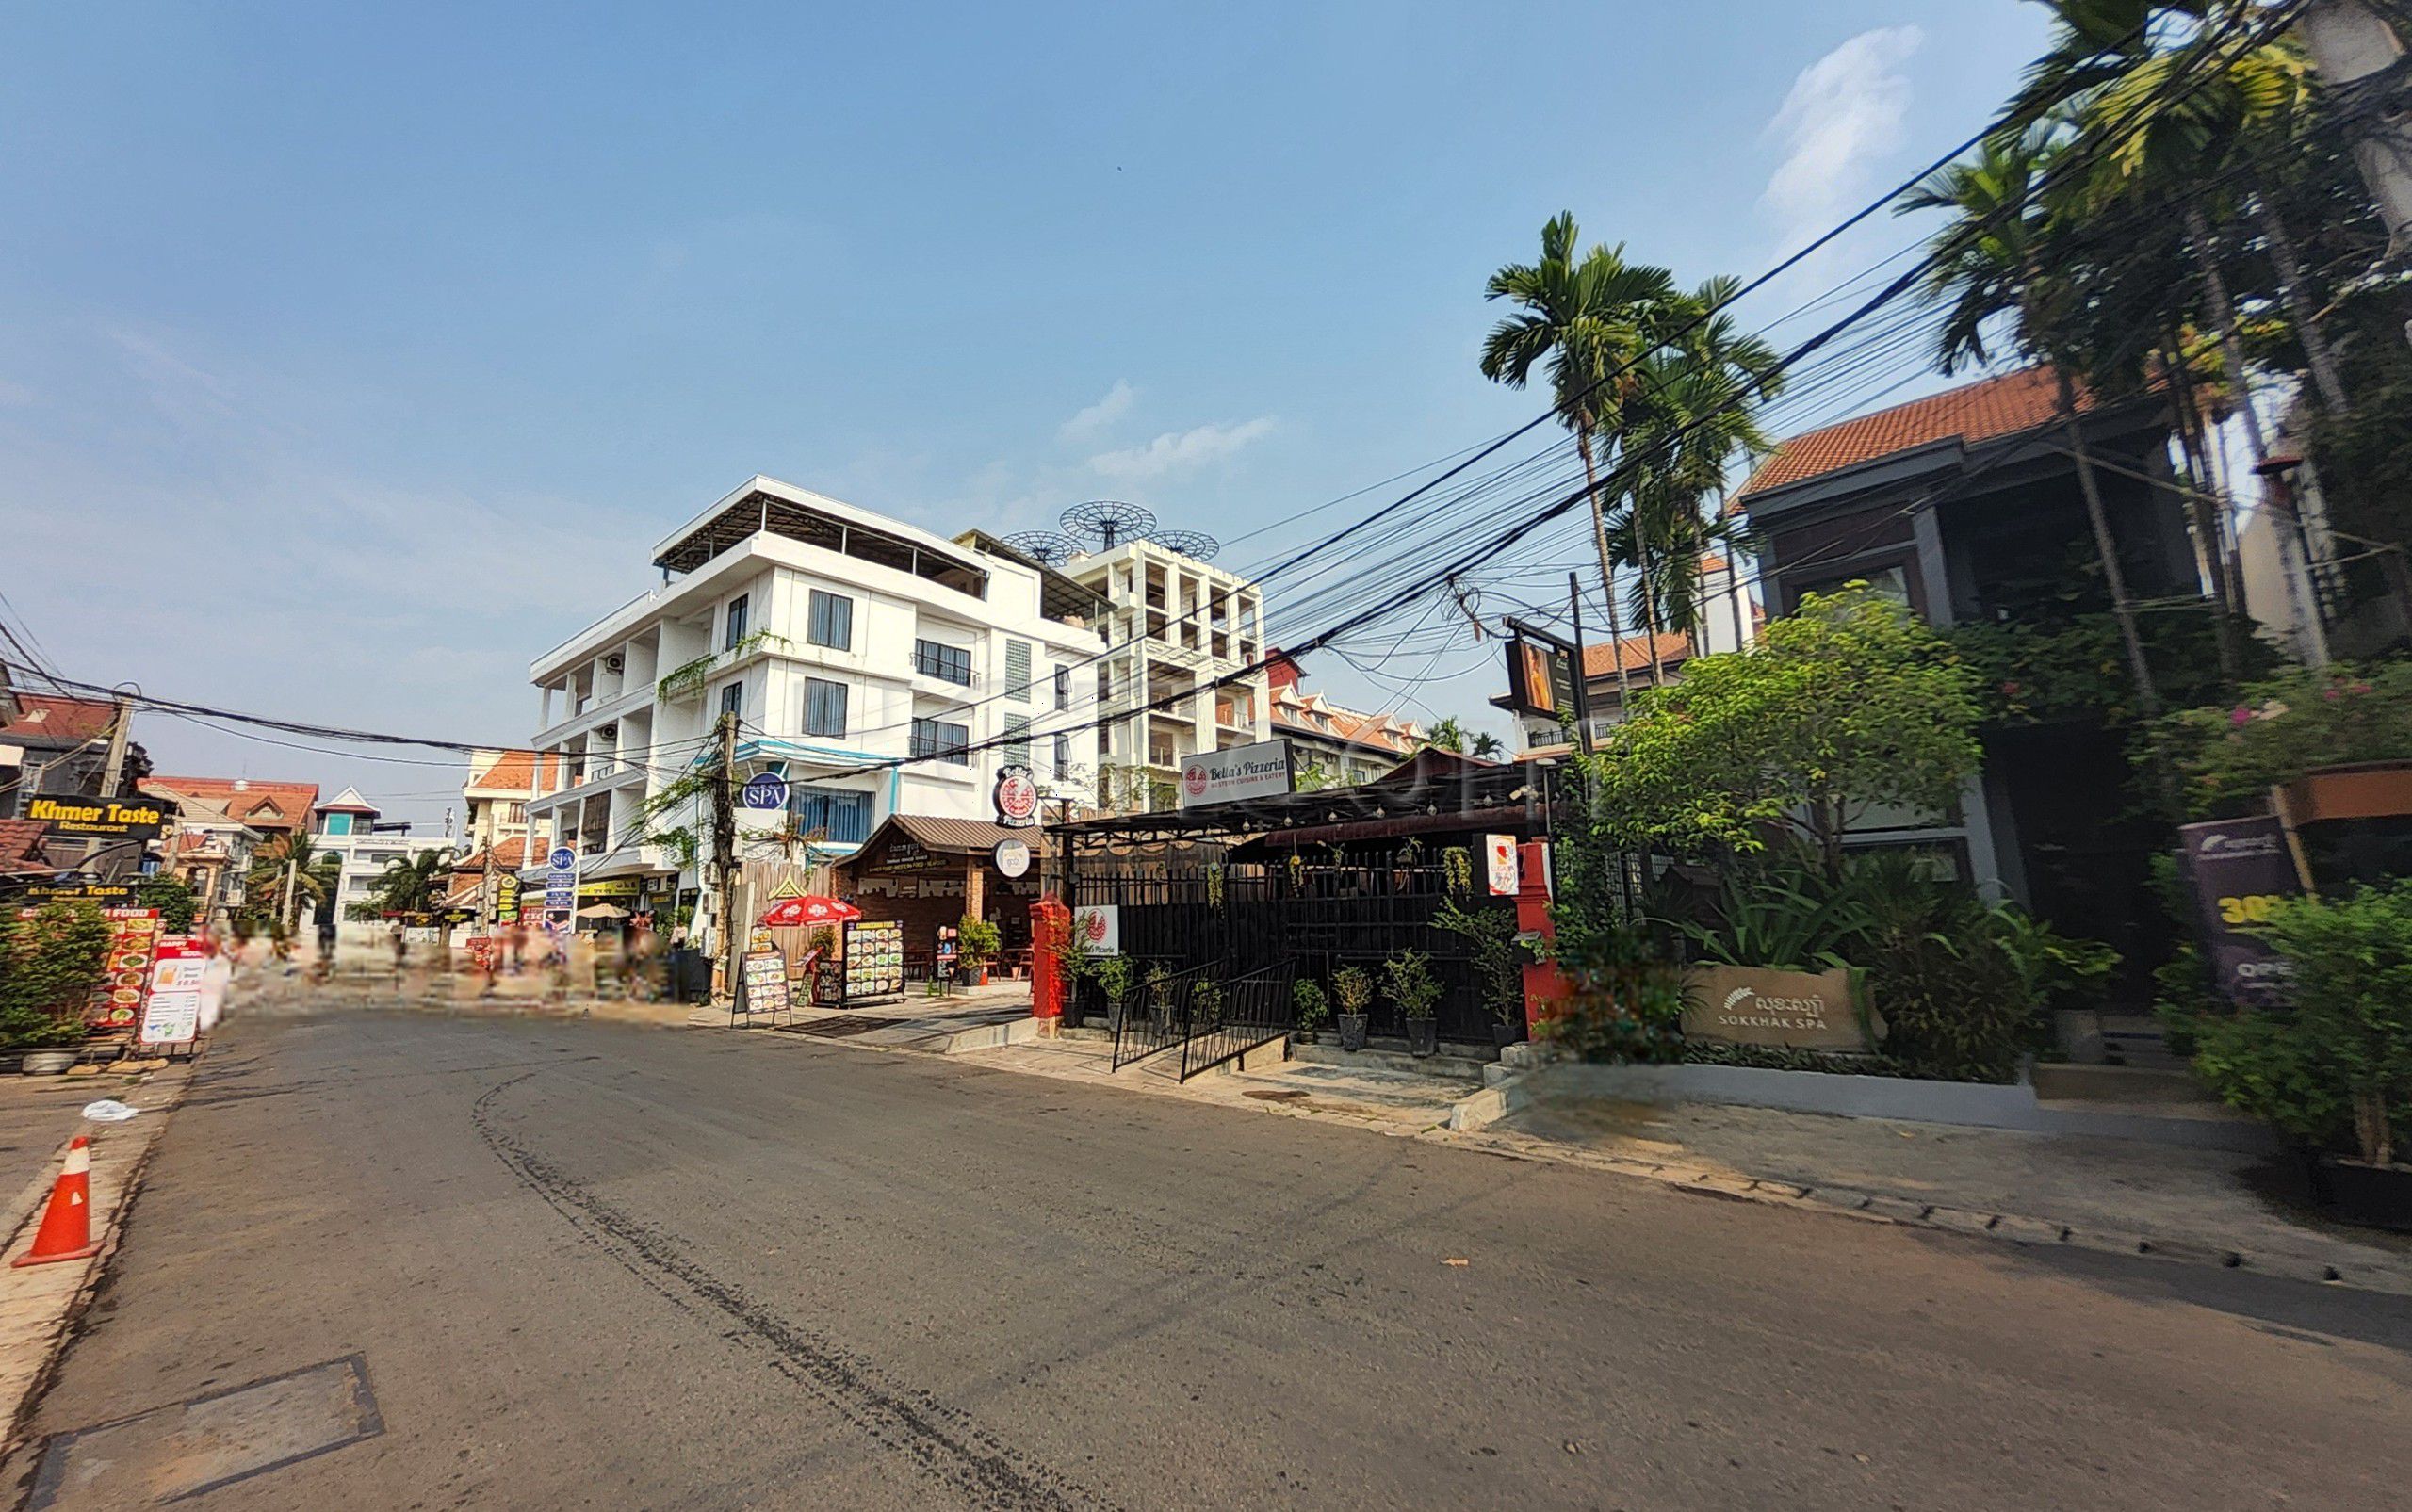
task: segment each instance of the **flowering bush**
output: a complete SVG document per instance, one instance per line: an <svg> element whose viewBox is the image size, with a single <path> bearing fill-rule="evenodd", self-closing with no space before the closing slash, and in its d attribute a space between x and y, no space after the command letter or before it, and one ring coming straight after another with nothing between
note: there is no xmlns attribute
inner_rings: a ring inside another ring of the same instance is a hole
<svg viewBox="0 0 2412 1512"><path fill-rule="evenodd" d="M2312 769L2346 763L2412 758L2412 661L2398 660L2357 667L2339 663L2320 670L2299 670L2251 685L2231 704L2189 709L2169 716L2167 746L2183 772L2188 807L2200 817L2213 818L2257 810L2269 786L2294 781Z"/></svg>

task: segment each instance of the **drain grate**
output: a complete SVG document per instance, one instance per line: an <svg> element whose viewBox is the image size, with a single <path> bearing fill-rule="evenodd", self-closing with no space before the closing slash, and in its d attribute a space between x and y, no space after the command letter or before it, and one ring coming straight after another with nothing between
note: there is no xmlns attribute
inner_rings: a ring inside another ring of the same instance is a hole
<svg viewBox="0 0 2412 1512"><path fill-rule="evenodd" d="M177 1502L377 1436L383 1429L361 1355L354 1355L51 1437L44 1445L27 1512L57 1506L132 1507Z"/></svg>

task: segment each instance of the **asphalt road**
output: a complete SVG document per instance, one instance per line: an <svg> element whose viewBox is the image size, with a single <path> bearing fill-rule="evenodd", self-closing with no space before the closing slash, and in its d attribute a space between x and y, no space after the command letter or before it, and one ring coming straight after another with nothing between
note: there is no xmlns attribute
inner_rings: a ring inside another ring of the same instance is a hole
<svg viewBox="0 0 2412 1512"><path fill-rule="evenodd" d="M194 1508L872 1507L2155 1508L2401 1508L2412 1479L2412 1308L2400 1301L2140 1260L2063 1256L1672 1193L1656 1186L1291 1119L996 1073L921 1056L725 1032L368 1013L233 1026L160 1145L111 1280L35 1421L57 1434L353 1354L364 1363L382 1433L198 1496ZM56 1506L143 1505L133 1475L90 1463Z"/></svg>

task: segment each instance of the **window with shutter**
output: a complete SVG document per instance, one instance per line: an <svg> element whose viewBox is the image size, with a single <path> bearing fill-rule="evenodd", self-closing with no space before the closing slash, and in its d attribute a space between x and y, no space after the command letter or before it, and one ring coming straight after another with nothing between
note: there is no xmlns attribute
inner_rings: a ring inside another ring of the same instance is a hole
<svg viewBox="0 0 2412 1512"><path fill-rule="evenodd" d="M843 684L814 678L806 678L806 707L803 733L809 736L841 738L847 734L848 688Z"/></svg>
<svg viewBox="0 0 2412 1512"><path fill-rule="evenodd" d="M809 591L807 634L807 639L810 644L841 651L851 651L852 599L814 588Z"/></svg>
<svg viewBox="0 0 2412 1512"><path fill-rule="evenodd" d="M1008 697L1015 702L1026 702L1030 700L1033 667L1032 644L1020 640L1008 640L1006 646L1005 669Z"/></svg>

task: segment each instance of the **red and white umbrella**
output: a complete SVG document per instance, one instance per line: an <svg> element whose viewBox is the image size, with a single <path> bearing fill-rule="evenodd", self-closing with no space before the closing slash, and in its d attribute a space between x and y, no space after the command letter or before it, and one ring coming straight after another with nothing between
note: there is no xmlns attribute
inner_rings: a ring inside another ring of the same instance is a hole
<svg viewBox="0 0 2412 1512"><path fill-rule="evenodd" d="M774 928L793 927L857 920L863 917L860 909L840 900L823 896L809 895L783 900L775 903L759 918L760 927Z"/></svg>

